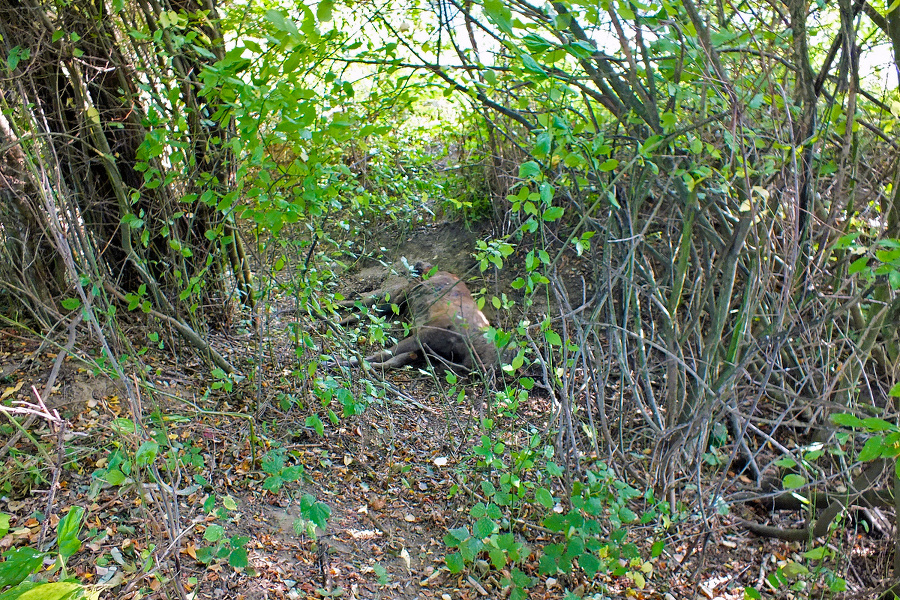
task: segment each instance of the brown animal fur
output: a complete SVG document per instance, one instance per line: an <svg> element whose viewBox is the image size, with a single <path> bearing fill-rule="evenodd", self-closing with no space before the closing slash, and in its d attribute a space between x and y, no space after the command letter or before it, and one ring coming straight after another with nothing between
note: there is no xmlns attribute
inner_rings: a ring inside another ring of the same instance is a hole
<svg viewBox="0 0 900 600"><path fill-rule="evenodd" d="M383 298L385 292L390 293L390 301L403 307L411 322L412 333L391 348L366 357L365 361L374 367L395 368L424 361L426 355L446 365L468 371L477 370L485 371L499 364L499 354L495 344L483 335L490 326L488 320L478 308L467 286L456 276L448 272L438 271L426 280L410 282L404 286L397 286L369 299L367 304L374 304ZM358 364L358 360L351 360L348 364Z"/></svg>

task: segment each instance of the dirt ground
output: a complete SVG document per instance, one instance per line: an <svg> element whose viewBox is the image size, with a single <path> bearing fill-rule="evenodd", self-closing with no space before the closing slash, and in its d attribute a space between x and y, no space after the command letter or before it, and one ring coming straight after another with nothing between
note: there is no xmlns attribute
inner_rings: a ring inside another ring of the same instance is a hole
<svg viewBox="0 0 900 600"><path fill-rule="evenodd" d="M0 512L10 514L10 533L0 541L0 551L42 541L51 549L59 514L74 505L86 510L82 549L69 559L70 574L102 586L102 599L173 598L176 580L185 597L201 599L366 598L421 599L503 598L501 581L509 572L495 571L483 560L461 574L451 574L444 564L446 532L469 523L468 508L479 499L478 474L459 470L481 430L477 407L492 393L482 380L468 380L463 398L447 395L448 382L414 370L395 371L368 389L353 372L354 393L371 396L364 412L323 422L321 435L308 416L327 412L322 399L291 375L297 356L286 331L290 315L275 320L264 348L259 349L252 333L218 333L213 345L238 364L264 354L266 366L231 390L205 398L207 368L188 352L152 351L144 359L154 390L142 389L137 406L129 403L120 386L90 372L85 365L68 358L47 401L69 424L65 447L67 453L54 495L48 495L54 468L37 449L38 442L55 456L55 438L47 424L36 420L27 434L14 439L15 429L5 424L0 442L7 443ZM530 589L528 598L564 598L567 586L577 598L702 598L732 600L742 599L747 585L781 598L806 598L823 592L784 585L776 591L765 580L778 566L803 561L803 545L759 538L739 529L728 517L687 520L665 534L666 549L653 563L643 589L623 577L586 581L550 579ZM423 259L482 283L470 251L479 234L456 224L420 227L394 239L395 268ZM139 437L122 430L122 420L138 421L155 439L166 440L180 478L165 477L174 494L151 482L158 471L146 471L119 484L98 486L91 473L106 468L119 445L140 442ZM8 328L0 339L4 399L32 400L31 385L42 387L59 351ZM851 569L870 570L873 582L886 571L888 541L852 535L840 549ZM515 423L498 421L501 427L525 437L545 429L552 409L546 397L534 392ZM346 290L361 293L380 287L391 273L383 264L356 264L347 277ZM307 493L331 509L326 528L313 538L303 532L301 502ZM286 478L274 494L262 458L281 453L285 467L303 467L299 479ZM516 531L530 545L551 541L547 531ZM247 567L233 568L227 561L238 546L247 550ZM221 551L221 557L206 564L197 560L204 547ZM654 536L652 525L636 531L647 552ZM522 570L537 575L535 560L527 559ZM781 522L801 521L803 515L783 514ZM223 528L224 538L214 539L215 526ZM330 407L340 415L342 408L334 398ZM48 514L51 527L42 531ZM87 343L79 351L92 353Z"/></svg>

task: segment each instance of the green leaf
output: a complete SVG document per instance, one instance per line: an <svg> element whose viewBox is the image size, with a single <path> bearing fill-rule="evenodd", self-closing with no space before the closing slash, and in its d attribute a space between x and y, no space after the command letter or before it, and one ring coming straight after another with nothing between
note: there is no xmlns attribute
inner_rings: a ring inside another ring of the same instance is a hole
<svg viewBox="0 0 900 600"><path fill-rule="evenodd" d="M782 571L787 578L792 579L802 575L808 574L809 570L804 566L798 563L792 561L787 563L783 568L782 566Z"/></svg>
<svg viewBox="0 0 900 600"><path fill-rule="evenodd" d="M883 439L880 437L870 437L865 443L859 454L858 459L863 462L867 462L875 459L881 456L883 449Z"/></svg>
<svg viewBox="0 0 900 600"><path fill-rule="evenodd" d="M296 465L289 467L285 468L281 473L281 477L286 481L295 481L299 478L303 471L302 465Z"/></svg>
<svg viewBox="0 0 900 600"><path fill-rule="evenodd" d="M450 530L444 538L444 543L449 547L458 547L462 542L470 537L470 533L466 527L458 527Z"/></svg>
<svg viewBox="0 0 900 600"><path fill-rule="evenodd" d="M18 600L73 600L76 598L97 598L100 592L88 591L81 583L71 582L55 582L41 585L35 587L18 596ZM81 592L88 592L82 596Z"/></svg>
<svg viewBox="0 0 900 600"><path fill-rule="evenodd" d="M276 475L271 475L265 478L264 482L262 487L273 494L278 494L280 490L284 483L284 481L279 475L275 474Z"/></svg>
<svg viewBox="0 0 900 600"><path fill-rule="evenodd" d="M865 426L862 419L850 414L844 413L831 414L831 421L835 424L840 426L861 428Z"/></svg>
<svg viewBox="0 0 900 600"><path fill-rule="evenodd" d="M135 433L136 430L134 422L132 420L125 418L116 418L112 420L111 425L112 428L116 433L129 434Z"/></svg>
<svg viewBox="0 0 900 600"><path fill-rule="evenodd" d="M210 524L206 529L203 536L206 541L215 543L222 539L225 534L224 528L222 526L215 524Z"/></svg>
<svg viewBox="0 0 900 600"><path fill-rule="evenodd" d="M529 33L521 40L530 53L535 54L542 52L552 47L552 44L539 35L533 33Z"/></svg>
<svg viewBox="0 0 900 600"><path fill-rule="evenodd" d="M320 418L316 415L308 415L305 421L305 425L308 427L313 427L320 437L324 435L324 426Z"/></svg>
<svg viewBox="0 0 900 600"><path fill-rule="evenodd" d="M868 258L864 256L856 260L850 265L849 270L849 274L854 274L858 273L862 271L867 268L868 262Z"/></svg>
<svg viewBox="0 0 900 600"><path fill-rule="evenodd" d="M488 547L488 553L491 563L494 568L498 570L502 569L506 566L507 562L507 557L505 552L498 548L494 547Z"/></svg>
<svg viewBox="0 0 900 600"><path fill-rule="evenodd" d="M533 154L538 157L545 157L550 153L552 137L549 132L542 132L537 137L533 151Z"/></svg>
<svg viewBox="0 0 900 600"><path fill-rule="evenodd" d="M819 546L821 547L814 548L804 553L803 554L804 558L815 560L821 560L830 556L833 555L833 551L832 551L825 546Z"/></svg>
<svg viewBox="0 0 900 600"><path fill-rule="evenodd" d="M478 538L486 538L497 531L499 529L496 523L492 520L488 518L481 518L473 525L473 535Z"/></svg>
<svg viewBox="0 0 900 600"><path fill-rule="evenodd" d="M333 0L321 0L318 6L316 14L318 21L323 22L327 22L332 20Z"/></svg>
<svg viewBox="0 0 900 600"><path fill-rule="evenodd" d="M796 489L802 487L806 484L806 480L802 476L795 474L787 474L783 479L783 485L784 489Z"/></svg>
<svg viewBox="0 0 900 600"><path fill-rule="evenodd" d="M445 562L450 573L455 574L460 572L464 569L465 565L462 555L458 552L453 552L455 553L450 554L445 557Z"/></svg>
<svg viewBox="0 0 900 600"><path fill-rule="evenodd" d="M543 488L537 488L535 491L535 498L537 502L547 509L550 510L555 506L555 502L551 493L547 489Z"/></svg>
<svg viewBox="0 0 900 600"><path fill-rule="evenodd" d="M562 207L554 206L545 210L542 215L543 222L550 222L558 220L563 214L564 210Z"/></svg>
<svg viewBox="0 0 900 600"><path fill-rule="evenodd" d="M73 506L68 512L64 518L58 523L57 528L59 552L64 558L68 558L75 554L82 546L78 536L82 526L82 520L84 513L84 508L77 506Z"/></svg>
<svg viewBox="0 0 900 600"><path fill-rule="evenodd" d="M156 442L150 441L144 441L135 454L135 463L142 468L148 466L154 462L158 454L159 446Z"/></svg>
<svg viewBox="0 0 900 600"><path fill-rule="evenodd" d="M248 555L246 549L242 547L233 549L229 556L228 562L231 567L236 568L246 568L248 565Z"/></svg>
<svg viewBox="0 0 900 600"><path fill-rule="evenodd" d="M301 37L300 33L293 21L286 18L286 16L282 11L274 9L268 9L265 14L266 19L277 29L281 31L289 34L297 38Z"/></svg>
<svg viewBox="0 0 900 600"><path fill-rule="evenodd" d="M744 598L747 600L761 600L762 596L759 591L752 587L748 586L744 588Z"/></svg>
<svg viewBox="0 0 900 600"><path fill-rule="evenodd" d="M889 395L893 397L900 397L900 382L899 382L893 386L889 391Z"/></svg>
<svg viewBox="0 0 900 600"><path fill-rule="evenodd" d="M838 239L834 246L835 249L845 249L858 246L854 243L861 235L860 231L855 233L847 234Z"/></svg>
<svg viewBox="0 0 900 600"><path fill-rule="evenodd" d="M527 71L533 74L539 75L546 76L546 71L529 55L525 54L521 56L523 68Z"/></svg>
<svg viewBox="0 0 900 600"><path fill-rule="evenodd" d="M619 510L618 515L620 519L623 523L630 523L636 521L638 518L636 514L631 510L626 507L623 507Z"/></svg>
<svg viewBox="0 0 900 600"><path fill-rule="evenodd" d="M599 559L591 553L586 552L580 556L579 555L578 562L579 566L584 570L588 577L588 578L593 579L601 567L601 563Z"/></svg>
<svg viewBox="0 0 900 600"><path fill-rule="evenodd" d="M0 589L9 586L16 586L41 567L45 553L41 552L29 547L24 547L6 551L3 555L3 562L0 562Z"/></svg>
<svg viewBox="0 0 900 600"><path fill-rule="evenodd" d="M301 500L301 513L306 518L314 523L318 527L324 531L327 527L327 521L330 517L331 513L330 507L326 504L317 500L312 494L304 494Z"/></svg>
<svg viewBox="0 0 900 600"><path fill-rule="evenodd" d="M78 309L81 305L80 299L76 298L67 298L60 303L65 309L70 311Z"/></svg>
<svg viewBox="0 0 900 600"><path fill-rule="evenodd" d="M519 166L519 177L524 180L533 179L537 179L541 173L540 166L534 161L528 161Z"/></svg>
<svg viewBox="0 0 900 600"><path fill-rule="evenodd" d="M579 40L565 46L565 50L577 58L582 59L586 59L591 57L596 52L596 48L588 41Z"/></svg>
<svg viewBox="0 0 900 600"><path fill-rule="evenodd" d="M488 17L500 30L508 35L513 35L512 28L511 12L505 3L501 0L485 0L483 6L485 12Z"/></svg>
<svg viewBox="0 0 900 600"><path fill-rule="evenodd" d="M896 427L887 421L879 418L867 418L863 420L864 426L869 430L874 432L883 431L896 430Z"/></svg>
<svg viewBox="0 0 900 600"><path fill-rule="evenodd" d="M116 486L121 485L126 479L126 477L122 471L117 469L112 469L106 473L106 476L105 480L110 484Z"/></svg>
<svg viewBox="0 0 900 600"><path fill-rule="evenodd" d="M615 159L608 159L599 165L599 170L603 172L608 172L613 170L619 165L619 161Z"/></svg>

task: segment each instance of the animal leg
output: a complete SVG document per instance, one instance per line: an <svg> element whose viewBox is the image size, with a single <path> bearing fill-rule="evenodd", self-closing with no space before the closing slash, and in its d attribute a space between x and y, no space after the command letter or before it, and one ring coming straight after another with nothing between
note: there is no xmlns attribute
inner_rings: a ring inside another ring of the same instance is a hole
<svg viewBox="0 0 900 600"><path fill-rule="evenodd" d="M410 336L400 341L393 347L365 358L365 361L374 367L391 368L398 368L413 363L421 357L421 346L418 339L414 336Z"/></svg>

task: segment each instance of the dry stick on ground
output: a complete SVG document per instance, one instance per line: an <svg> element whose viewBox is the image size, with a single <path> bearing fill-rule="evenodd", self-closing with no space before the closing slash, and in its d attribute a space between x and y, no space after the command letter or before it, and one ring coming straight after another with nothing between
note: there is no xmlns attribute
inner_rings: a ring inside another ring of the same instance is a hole
<svg viewBox="0 0 900 600"><path fill-rule="evenodd" d="M57 440L57 458L49 491L45 512L46 517L43 522L38 542L38 549L42 549L47 528L51 520L56 491L65 456L64 447L64 437L67 430L67 422L62 419L57 411L48 409L36 388L32 385L32 391L36 399L36 403L32 404L22 401L15 402L16 406L10 407L0 407L0 412L25 415L46 419L52 430L56 428Z"/></svg>
<svg viewBox="0 0 900 600"><path fill-rule="evenodd" d="M58 353L53 367L45 385L42 397L44 398L48 397L54 385L63 361L66 356L70 354L74 346L77 325L82 321L82 314L78 313L72 320L68 327L68 339L65 347ZM31 414L19 430L0 450L0 458L6 455L12 447L16 444L23 434L34 422L37 418L37 415Z"/></svg>

